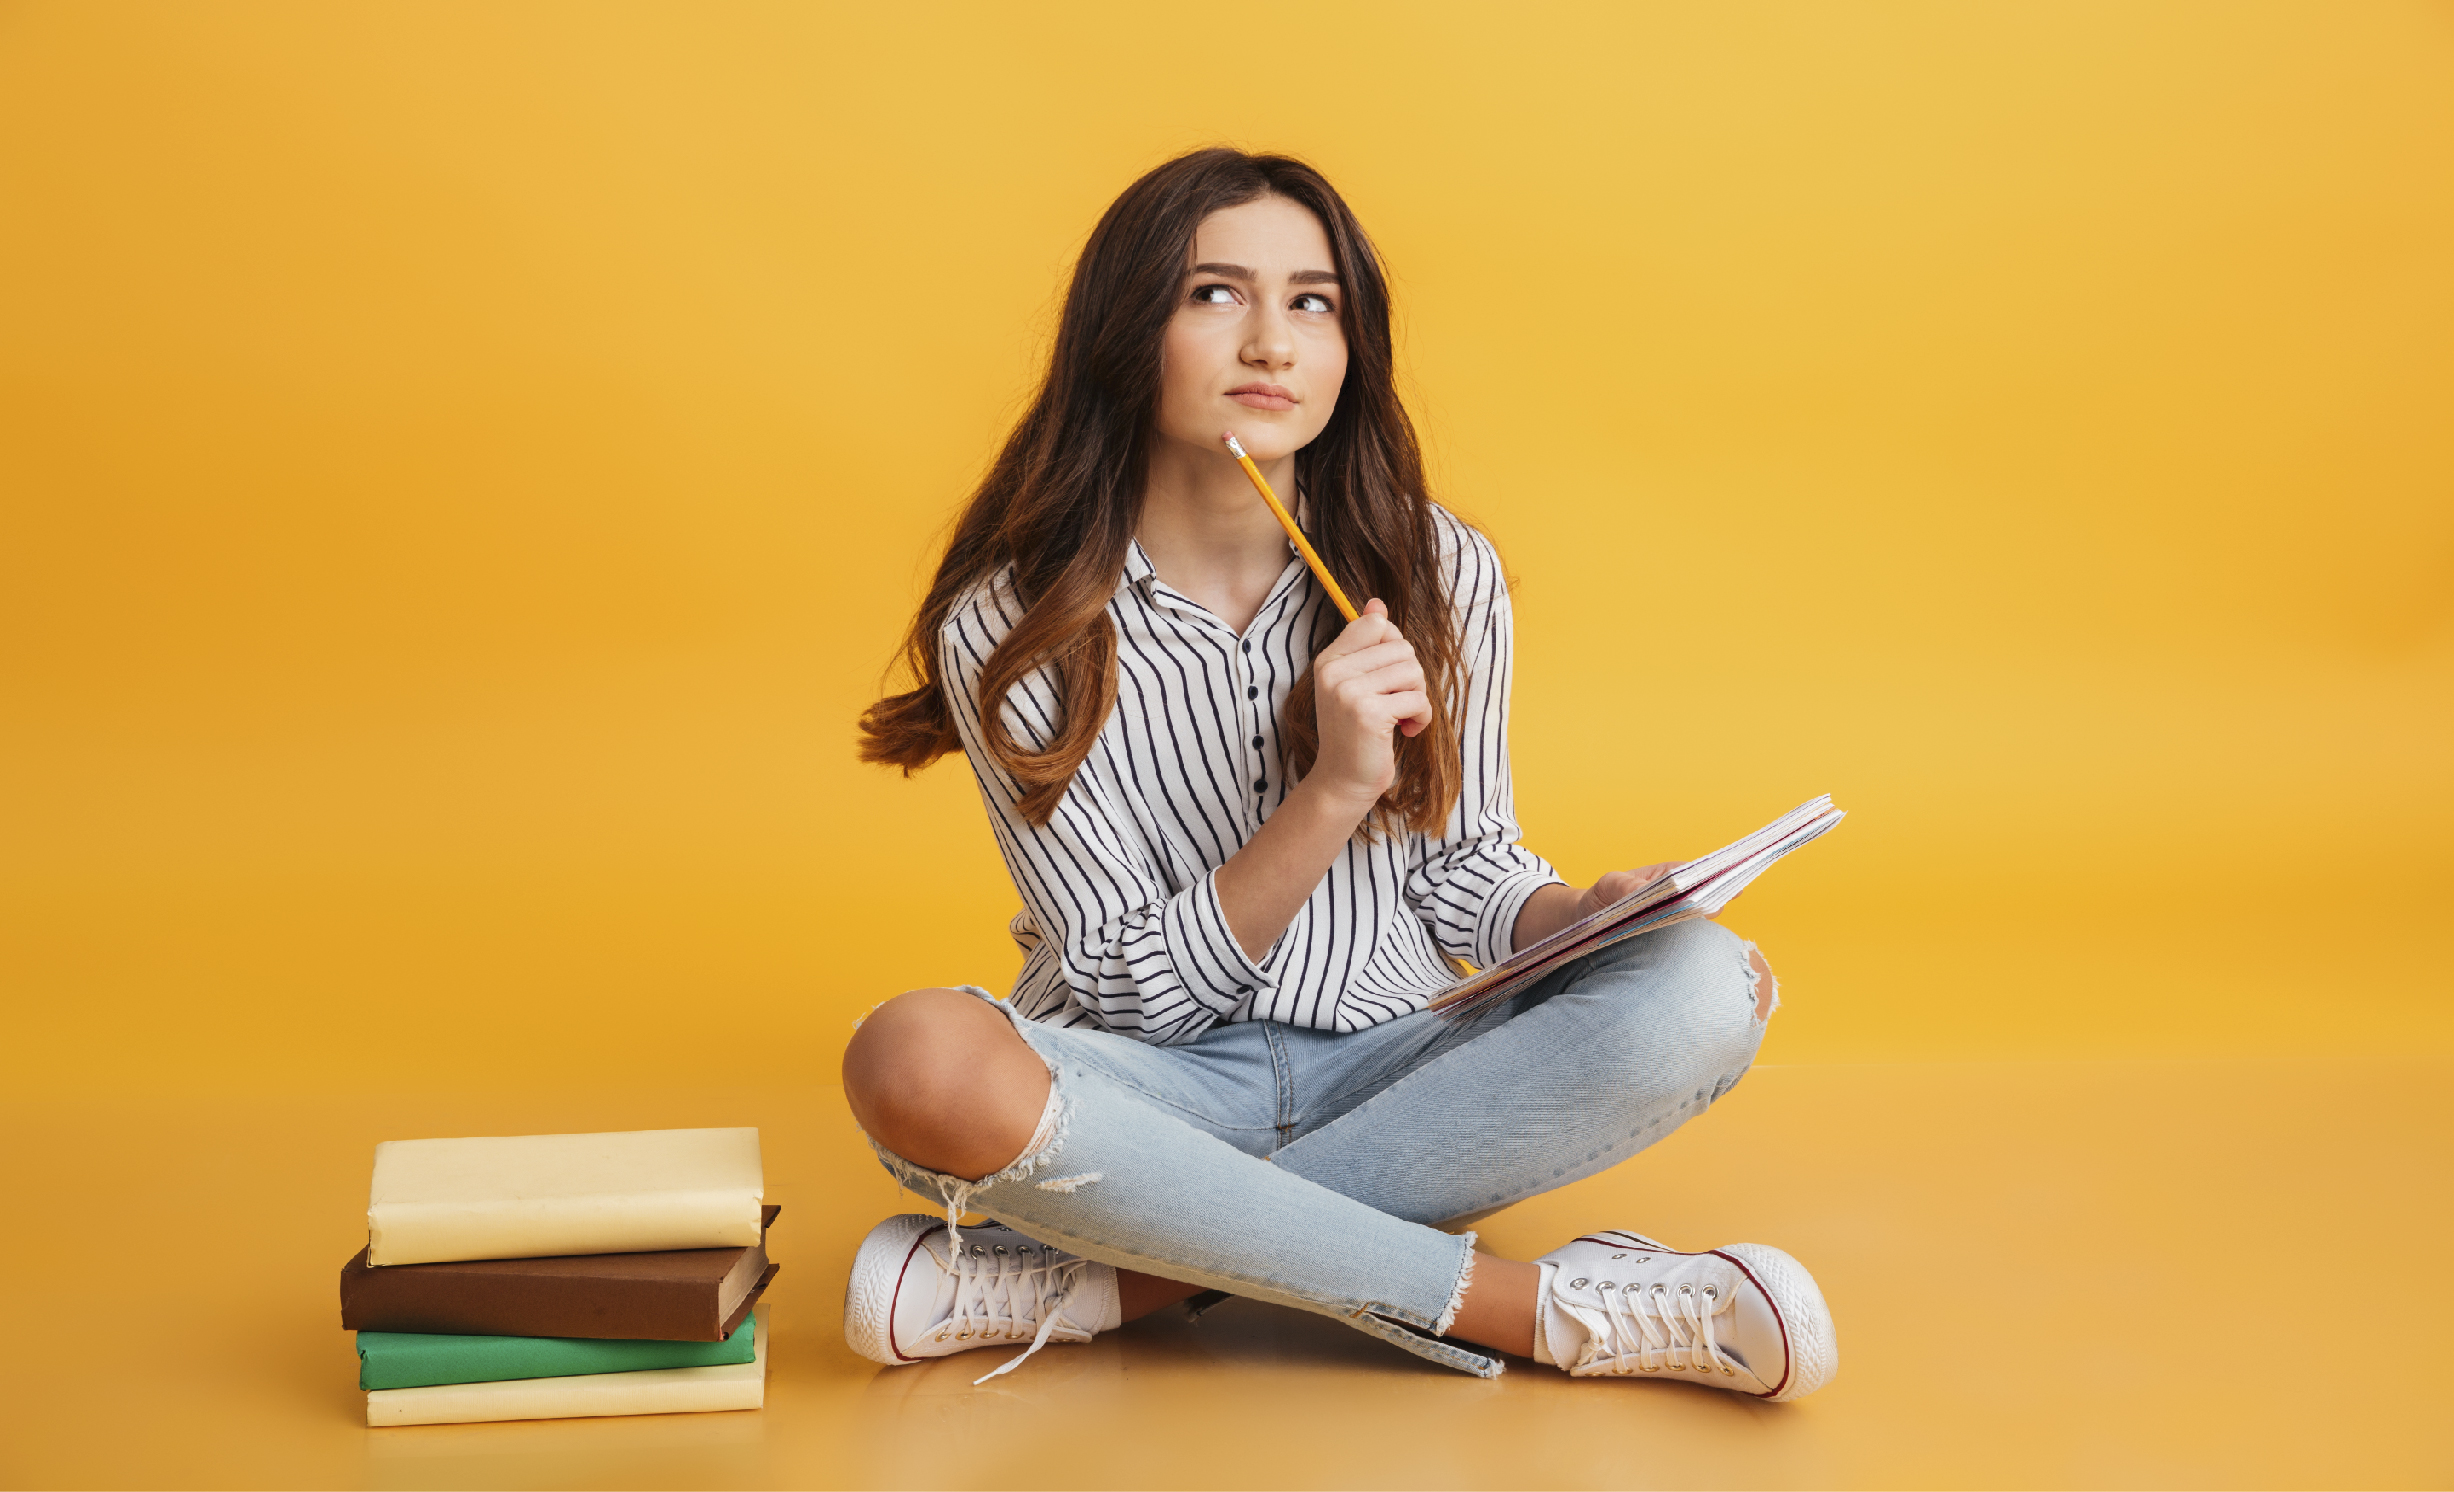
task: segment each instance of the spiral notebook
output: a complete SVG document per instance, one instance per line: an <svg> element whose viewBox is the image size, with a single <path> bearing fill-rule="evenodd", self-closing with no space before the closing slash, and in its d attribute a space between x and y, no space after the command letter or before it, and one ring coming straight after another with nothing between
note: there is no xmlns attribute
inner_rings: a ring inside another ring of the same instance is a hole
<svg viewBox="0 0 2454 1492"><path fill-rule="evenodd" d="M1657 928L1717 912L1781 857L1825 834L1846 815L1822 794L1734 843L1678 867L1617 902L1574 923L1504 961L1471 976L1431 1001L1429 1008L1460 1018L1518 990L1574 959Z"/></svg>

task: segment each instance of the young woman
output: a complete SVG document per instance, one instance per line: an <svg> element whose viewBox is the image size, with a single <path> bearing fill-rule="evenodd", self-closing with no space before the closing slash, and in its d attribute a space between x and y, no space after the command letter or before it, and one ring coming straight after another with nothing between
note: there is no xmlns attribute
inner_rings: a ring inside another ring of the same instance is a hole
<svg viewBox="0 0 2454 1492"><path fill-rule="evenodd" d="M1133 184L1104 215L1077 264L1045 384L964 512L907 642L917 688L879 701L863 719L865 757L913 770L959 748L968 758L1024 908L1011 925L1027 959L1007 1002L976 988L913 990L878 1007L852 1039L843 1067L849 1105L893 1175L946 1210L883 1221L858 1250L845 1308L851 1345L889 1365L1008 1343L1074 1342L1207 1290L1326 1313L1433 1361L1489 1377L1507 1352L1584 1376L1649 1374L1786 1401L1828 1382L1836 1365L1833 1327L1814 1280L1786 1253L1756 1244L1687 1253L1624 1230L1591 1233L1529 1263L1480 1252L1464 1223L1625 1160L1727 1093L1749 1067L1777 998L1765 960L1716 924L1693 921L1614 945L1461 1022L1424 1009L1466 962L1487 967L1663 872L1653 865L1573 889L1517 840L1506 745L1512 615L1491 544L1429 499L1413 431L1393 385L1390 293L1375 249L1330 183L1300 161L1213 148L1169 162ZM1334 577L1369 604L1345 626L1220 441L1230 428L1292 504Z"/></svg>

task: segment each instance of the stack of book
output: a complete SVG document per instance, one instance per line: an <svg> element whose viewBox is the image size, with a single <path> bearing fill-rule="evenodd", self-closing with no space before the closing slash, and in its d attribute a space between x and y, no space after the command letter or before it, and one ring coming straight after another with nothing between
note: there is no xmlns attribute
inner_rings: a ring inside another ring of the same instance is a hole
<svg viewBox="0 0 2454 1492"><path fill-rule="evenodd" d="M758 1131L742 1128L394 1141L377 1146L368 1217L368 1245L341 1271L342 1326L355 1332L370 1426L750 1409L764 1405L768 1311L758 1300L779 1267L768 1260L764 1235L781 1209L765 1205Z"/></svg>

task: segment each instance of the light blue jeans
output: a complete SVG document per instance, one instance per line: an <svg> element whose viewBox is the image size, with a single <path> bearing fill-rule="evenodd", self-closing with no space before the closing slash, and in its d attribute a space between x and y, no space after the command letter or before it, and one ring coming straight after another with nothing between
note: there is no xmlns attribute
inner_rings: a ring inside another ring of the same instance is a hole
<svg viewBox="0 0 2454 1492"><path fill-rule="evenodd" d="M1037 1240L1108 1264L1333 1316L1422 1356L1485 1377L1501 1372L1498 1360L1442 1339L1470 1278L1474 1234L1442 1231L1617 1164L1699 1114L1743 1077L1763 1038L1749 944L1707 920L1663 928L1599 951L1461 1023L1424 1011L1348 1035L1265 1022L1219 1024L1184 1046L1158 1047L1086 1028L1060 1029L1016 1018L1015 1028L1049 1066L1053 1086L1037 1134L1012 1166L975 1182L926 1170L878 1148L901 1184L957 1211L985 1212Z"/></svg>

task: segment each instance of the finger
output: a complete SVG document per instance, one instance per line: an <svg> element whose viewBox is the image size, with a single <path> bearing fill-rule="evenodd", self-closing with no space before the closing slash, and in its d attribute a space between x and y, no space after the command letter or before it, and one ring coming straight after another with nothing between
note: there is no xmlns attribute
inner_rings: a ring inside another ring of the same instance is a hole
<svg viewBox="0 0 2454 1492"><path fill-rule="evenodd" d="M1361 679L1395 668L1421 668L1409 646L1399 641L1379 644L1335 658L1325 657L1316 667L1316 689L1333 692Z"/></svg>
<svg viewBox="0 0 2454 1492"><path fill-rule="evenodd" d="M1419 722L1414 730L1405 731L1411 737L1430 723L1431 713L1428 695L1418 690L1386 693L1378 696L1376 702L1383 712L1382 718L1391 726L1398 726L1410 721Z"/></svg>
<svg viewBox="0 0 2454 1492"><path fill-rule="evenodd" d="M1367 671L1387 666L1392 662L1413 660L1415 655L1412 645L1401 638L1390 637L1343 655L1339 661L1350 674L1359 667Z"/></svg>
<svg viewBox="0 0 2454 1492"><path fill-rule="evenodd" d="M1383 614L1368 614L1360 616L1341 631L1316 659L1316 666L1398 638L1400 634Z"/></svg>
<svg viewBox="0 0 2454 1492"><path fill-rule="evenodd" d="M1370 676L1347 679L1327 690L1323 696L1329 708L1353 717L1384 723L1418 713L1410 708L1400 709L1394 701L1424 697L1425 686L1419 670L1410 667L1385 670Z"/></svg>
<svg viewBox="0 0 2454 1492"><path fill-rule="evenodd" d="M1364 645L1400 635L1394 623L1389 620L1386 604L1378 598L1373 598L1342 631L1330 650L1339 651L1338 644L1361 638Z"/></svg>
<svg viewBox="0 0 2454 1492"><path fill-rule="evenodd" d="M1412 738L1420 735L1429 728L1433 721L1428 694L1419 669L1415 669L1412 680L1403 691L1396 692L1409 700L1422 700L1422 708L1399 717L1398 728L1405 737Z"/></svg>
<svg viewBox="0 0 2454 1492"><path fill-rule="evenodd" d="M1417 719L1431 725L1431 696L1416 686L1416 690L1383 690L1357 699L1355 712L1367 729L1387 729L1405 719Z"/></svg>
<svg viewBox="0 0 2454 1492"><path fill-rule="evenodd" d="M1367 701L1377 698L1385 703L1389 697L1403 693L1424 693L1426 682L1419 667L1406 664L1383 669L1350 681L1346 686L1349 698Z"/></svg>
<svg viewBox="0 0 2454 1492"><path fill-rule="evenodd" d="M1400 672L1411 674L1420 683L1421 665L1410 646L1402 643L1384 643L1338 660L1332 675L1332 682L1339 683L1368 679L1383 680L1382 687L1390 687L1390 682L1383 678Z"/></svg>

